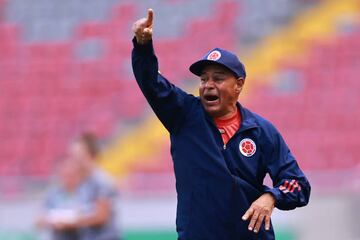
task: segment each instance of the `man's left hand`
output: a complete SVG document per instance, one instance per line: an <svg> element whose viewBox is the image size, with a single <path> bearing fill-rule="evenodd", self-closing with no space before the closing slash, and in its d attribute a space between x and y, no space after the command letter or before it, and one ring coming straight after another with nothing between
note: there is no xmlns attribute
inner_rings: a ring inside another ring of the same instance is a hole
<svg viewBox="0 0 360 240"><path fill-rule="evenodd" d="M265 218L265 229L268 230L270 229L270 221L271 215L275 205L275 199L273 195L269 193L266 193L262 195L255 201L254 201L250 207L243 216L242 219L245 221L251 218L248 228L250 231L254 231L255 233L259 232L259 230Z"/></svg>

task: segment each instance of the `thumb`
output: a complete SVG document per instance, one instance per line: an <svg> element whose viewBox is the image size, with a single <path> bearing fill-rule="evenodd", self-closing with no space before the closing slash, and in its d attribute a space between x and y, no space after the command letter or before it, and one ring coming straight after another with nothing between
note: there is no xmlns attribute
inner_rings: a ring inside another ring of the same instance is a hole
<svg viewBox="0 0 360 240"><path fill-rule="evenodd" d="M152 27L153 23L153 9L149 8L147 13L148 13L146 21L146 27Z"/></svg>

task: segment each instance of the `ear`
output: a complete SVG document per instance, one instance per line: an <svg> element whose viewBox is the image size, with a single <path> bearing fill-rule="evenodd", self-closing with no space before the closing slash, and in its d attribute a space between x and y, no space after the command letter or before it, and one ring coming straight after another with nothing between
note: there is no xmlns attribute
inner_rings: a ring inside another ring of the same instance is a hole
<svg viewBox="0 0 360 240"><path fill-rule="evenodd" d="M242 90L244 83L245 80L242 78L237 78L236 81L236 90L235 88L236 93L240 94Z"/></svg>

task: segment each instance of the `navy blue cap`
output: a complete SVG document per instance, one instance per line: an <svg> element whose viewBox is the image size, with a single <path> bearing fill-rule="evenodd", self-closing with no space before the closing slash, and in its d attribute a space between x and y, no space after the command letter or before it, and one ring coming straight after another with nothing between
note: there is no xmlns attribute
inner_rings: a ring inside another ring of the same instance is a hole
<svg viewBox="0 0 360 240"><path fill-rule="evenodd" d="M236 55L230 52L220 48L215 48L209 52L200 60L192 64L189 68L190 71L194 74L198 76L202 75L202 70L207 66L211 64L218 64L228 69L232 72L233 72L236 77L241 77L245 79L246 77L245 67L244 66L240 61Z"/></svg>

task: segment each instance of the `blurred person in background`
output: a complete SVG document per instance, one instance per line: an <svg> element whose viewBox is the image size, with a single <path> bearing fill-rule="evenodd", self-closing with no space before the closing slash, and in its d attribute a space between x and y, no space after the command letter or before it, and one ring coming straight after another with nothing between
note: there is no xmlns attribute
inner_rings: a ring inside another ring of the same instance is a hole
<svg viewBox="0 0 360 240"><path fill-rule="evenodd" d="M110 176L96 166L96 160L99 150L96 137L90 133L84 133L70 145L66 159L62 162L60 166L56 183L51 189L47 195L44 206L44 211L37 221L39 228L51 229L51 239L56 240L120 240L119 231L115 221L116 216L115 207L115 203L117 192Z"/></svg>

